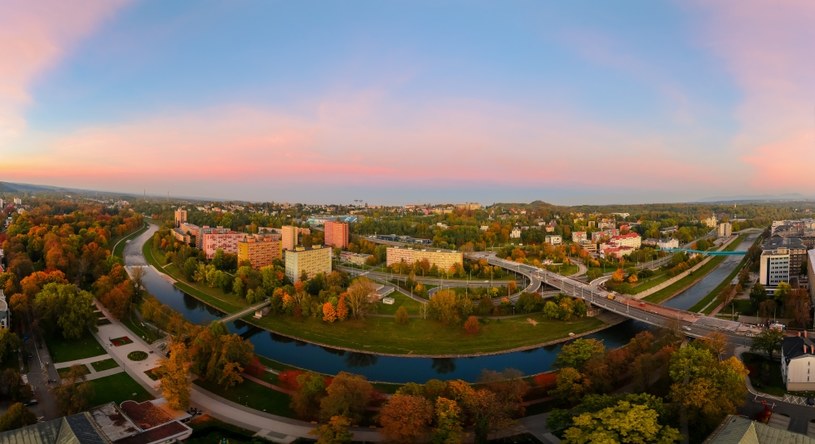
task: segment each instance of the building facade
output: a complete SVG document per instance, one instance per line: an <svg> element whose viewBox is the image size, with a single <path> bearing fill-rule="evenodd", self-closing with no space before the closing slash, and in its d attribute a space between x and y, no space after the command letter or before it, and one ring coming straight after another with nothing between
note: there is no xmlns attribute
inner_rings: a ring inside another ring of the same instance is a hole
<svg viewBox="0 0 815 444"><path fill-rule="evenodd" d="M0 289L0 328L10 329L11 325L11 311L3 291L4 290Z"/></svg>
<svg viewBox="0 0 815 444"><path fill-rule="evenodd" d="M342 251L340 254L340 261L351 263L357 265L365 265L366 261L373 255L367 254L355 253L348 251Z"/></svg>
<svg viewBox="0 0 815 444"><path fill-rule="evenodd" d="M791 279L800 275L806 262L807 252L807 248L800 238L794 237L787 237L773 236L762 244L762 250L776 250L780 248L786 248L790 256L789 271L790 280Z"/></svg>
<svg viewBox="0 0 815 444"><path fill-rule="evenodd" d="M784 338L782 344L781 368L782 376L788 391L811 391L815 390L815 343L807 337L795 336Z"/></svg>
<svg viewBox="0 0 815 444"><path fill-rule="evenodd" d="M439 269L447 271L457 264L463 266L463 253L450 250L421 250L397 247L388 247L386 250L386 265L390 266L397 263L404 262L409 264L426 259L432 265L436 265Z"/></svg>
<svg viewBox="0 0 815 444"><path fill-rule="evenodd" d="M202 248L207 259L212 259L219 249L225 253L234 254L238 254L238 242L244 239L247 233L234 232L227 229L220 229L220 226L216 231L204 232L202 242Z"/></svg>
<svg viewBox="0 0 815 444"><path fill-rule="evenodd" d="M676 239L671 238L673 239L661 240L657 241L656 246L661 249L665 250L670 249L679 248L679 241Z"/></svg>
<svg viewBox="0 0 815 444"><path fill-rule="evenodd" d="M331 260L332 248L319 246L308 249L302 248L298 248L285 251L285 272L286 276L290 281L295 282L299 280L304 273L310 278L317 274L322 273L329 274L332 270L332 262Z"/></svg>
<svg viewBox="0 0 815 444"><path fill-rule="evenodd" d="M187 212L186 210L182 208L177 208L174 213L174 217L175 227L180 227L181 225L182 224L187 222Z"/></svg>
<svg viewBox="0 0 815 444"><path fill-rule="evenodd" d="M282 250L294 250L298 244L299 227L294 226L283 226L281 229L281 234Z"/></svg>
<svg viewBox="0 0 815 444"><path fill-rule="evenodd" d="M325 245L343 249L347 248L349 241L349 224L344 222L326 221L324 225L324 235Z"/></svg>
<svg viewBox="0 0 815 444"><path fill-rule="evenodd" d="M546 235L545 238L545 243L552 245L561 245L562 243L562 236L558 235Z"/></svg>
<svg viewBox="0 0 815 444"><path fill-rule="evenodd" d="M609 239L609 244L618 247L628 247L636 249L641 247L641 236L636 233L626 233L628 234L612 236L610 240Z"/></svg>
<svg viewBox="0 0 815 444"><path fill-rule="evenodd" d="M251 235L247 236L237 244L237 259L239 264L245 261L249 261L252 267L258 269L263 267L272 265L273 261L282 258L282 253L280 235L274 234L266 235Z"/></svg>
<svg viewBox="0 0 815 444"><path fill-rule="evenodd" d="M785 248L781 247L776 249L762 251L760 258L759 277L759 283L766 287L775 287L781 282L790 282L790 256L789 251Z"/></svg>
<svg viewBox="0 0 815 444"><path fill-rule="evenodd" d="M728 237L732 235L732 224L728 222L723 222L718 224L717 229L717 237Z"/></svg>
<svg viewBox="0 0 815 444"><path fill-rule="evenodd" d="M572 233L572 242L576 243L580 243L588 240L588 236L586 232L584 231L577 231Z"/></svg>

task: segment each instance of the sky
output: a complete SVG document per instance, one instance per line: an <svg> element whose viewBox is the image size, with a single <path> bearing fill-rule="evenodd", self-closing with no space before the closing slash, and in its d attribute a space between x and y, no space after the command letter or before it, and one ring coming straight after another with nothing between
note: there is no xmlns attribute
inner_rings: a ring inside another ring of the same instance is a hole
<svg viewBox="0 0 815 444"><path fill-rule="evenodd" d="M815 3L809 0L589 1L289 1L249 0L181 2L116 0L0 0L0 180L110 191L253 201L344 203L360 200L375 204L545 201L561 204L677 202L722 197L790 194L815 196L815 47Z"/></svg>

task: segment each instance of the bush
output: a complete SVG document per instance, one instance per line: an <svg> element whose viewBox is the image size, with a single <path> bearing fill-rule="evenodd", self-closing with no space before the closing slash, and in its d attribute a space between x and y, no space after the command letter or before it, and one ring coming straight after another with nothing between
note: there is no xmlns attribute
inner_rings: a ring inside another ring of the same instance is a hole
<svg viewBox="0 0 815 444"><path fill-rule="evenodd" d="M480 329L480 325L477 317L470 315L464 323L464 327L468 334L477 334Z"/></svg>

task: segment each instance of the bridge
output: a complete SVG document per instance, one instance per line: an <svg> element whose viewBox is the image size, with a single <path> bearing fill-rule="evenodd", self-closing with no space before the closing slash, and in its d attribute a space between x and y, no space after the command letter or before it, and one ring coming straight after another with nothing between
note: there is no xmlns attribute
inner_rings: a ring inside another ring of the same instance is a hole
<svg viewBox="0 0 815 444"><path fill-rule="evenodd" d="M246 308L238 312L232 314L228 316L218 319L218 322L225 323L231 322L235 320L239 319L247 315L265 307L271 304L271 299L267 299L267 300L263 302Z"/></svg>
<svg viewBox="0 0 815 444"><path fill-rule="evenodd" d="M761 329L733 321L704 316L699 314L646 302L601 289L568 277L562 276L544 269L499 258L491 253L477 252L468 254L469 258L487 259L489 264L499 266L523 274L533 281L551 286L570 296L582 299L587 303L628 318L640 321L650 325L666 328L681 328L686 336L695 337L702 337L717 331L726 335L731 343L750 345L752 341L751 337Z"/></svg>
<svg viewBox="0 0 815 444"><path fill-rule="evenodd" d="M747 253L747 251L728 251L724 250L718 251L706 251L693 249L681 248L665 249L665 251L672 253L684 252L694 254L699 254L711 256L724 256L739 255L743 255Z"/></svg>

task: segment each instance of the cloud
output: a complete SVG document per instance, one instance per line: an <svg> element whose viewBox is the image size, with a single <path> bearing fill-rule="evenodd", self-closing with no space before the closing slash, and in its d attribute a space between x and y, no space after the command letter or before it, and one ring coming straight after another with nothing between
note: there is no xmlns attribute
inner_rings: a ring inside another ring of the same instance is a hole
<svg viewBox="0 0 815 444"><path fill-rule="evenodd" d="M812 43L815 39L815 3L806 0L773 2L741 0L737 2L697 2L696 9L703 14L700 43L708 48L722 60L743 94L735 113L741 127L731 143L739 159L752 167L751 183L757 188L791 191L811 191L812 184L805 165L812 165L815 157L815 92L812 87L812 80L815 76L815 60L812 56Z"/></svg>
<svg viewBox="0 0 815 444"><path fill-rule="evenodd" d="M14 0L0 0L0 74L0 140L0 146L22 135L26 128L24 110L32 101L30 90L37 77L59 62L79 40L91 33L105 19L125 3L121 0L69 1L54 0L38 1Z"/></svg>

